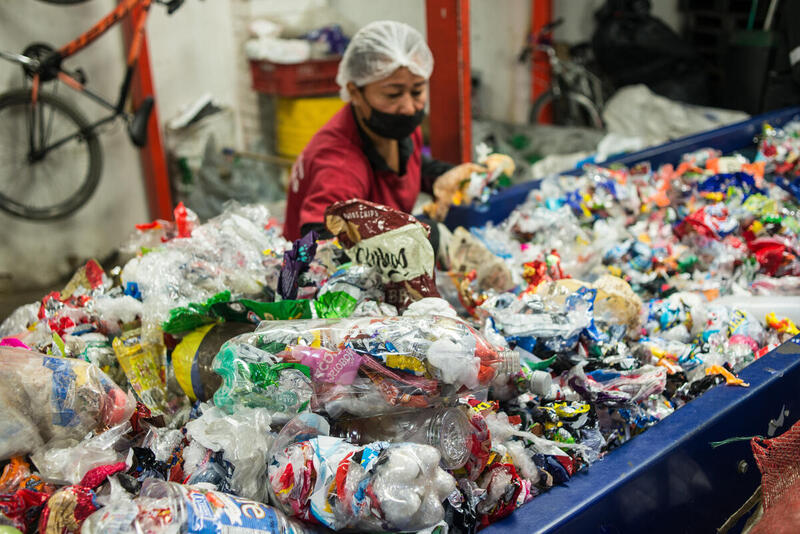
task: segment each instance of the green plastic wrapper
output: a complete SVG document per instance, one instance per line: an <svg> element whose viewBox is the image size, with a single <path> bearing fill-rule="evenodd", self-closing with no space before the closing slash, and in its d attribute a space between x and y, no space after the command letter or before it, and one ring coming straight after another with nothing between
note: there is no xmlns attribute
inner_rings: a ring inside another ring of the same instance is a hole
<svg viewBox="0 0 800 534"><path fill-rule="evenodd" d="M238 301L248 309L253 312L262 320L281 320L304 319L312 318L311 308L309 300L287 300L276 302L260 302L243 299Z"/></svg>
<svg viewBox="0 0 800 534"><path fill-rule="evenodd" d="M246 299L232 300L230 291L224 291L210 298L204 303L191 303L187 306L172 309L168 320L163 323L162 330L168 334L180 334L193 331L201 327L223 320L227 322L254 323L264 320L283 320L310 319L315 317L326 318L343 318L351 315L358 303L357 299L343 291L333 291L322 294L319 298L313 301L304 299L298 300L286 300L275 302L263 302Z"/></svg>
<svg viewBox="0 0 800 534"><path fill-rule="evenodd" d="M171 334L177 334L194 330L204 325L216 322L211 310L214 305L220 303L229 302L231 298L231 292L226 290L215 295L210 298L204 303L190 303L188 306L175 308L171 310L169 319L162 324L162 329L164 333Z"/></svg>
<svg viewBox="0 0 800 534"><path fill-rule="evenodd" d="M312 318L311 303L307 300L286 300L278 302L264 302L242 299L231 301L231 291L224 291L210 298L204 303L191 303L185 307L175 308L170 311L170 318L162 324L162 330L169 334L178 334L195 330L200 327L223 320L230 322L257 322L261 320L274 320L307 319Z"/></svg>
<svg viewBox="0 0 800 534"><path fill-rule="evenodd" d="M359 302L353 296L343 291L331 291L321 295L315 300L314 304L318 317L323 318L343 318L348 317L352 314Z"/></svg>

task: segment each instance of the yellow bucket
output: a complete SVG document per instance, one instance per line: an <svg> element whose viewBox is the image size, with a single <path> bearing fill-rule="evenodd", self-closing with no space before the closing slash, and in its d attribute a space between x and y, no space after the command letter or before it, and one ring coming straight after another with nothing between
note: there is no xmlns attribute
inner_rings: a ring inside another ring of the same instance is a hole
<svg viewBox="0 0 800 534"><path fill-rule="evenodd" d="M329 97L290 98L276 97L275 125L276 129L276 147L279 154L290 157L295 157L299 155L313 136L345 103L338 97Z"/></svg>

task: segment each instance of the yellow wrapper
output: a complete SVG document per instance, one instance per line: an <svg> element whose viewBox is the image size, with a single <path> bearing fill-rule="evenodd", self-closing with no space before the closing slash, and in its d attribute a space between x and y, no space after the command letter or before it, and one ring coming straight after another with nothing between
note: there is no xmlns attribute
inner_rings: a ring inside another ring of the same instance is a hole
<svg viewBox="0 0 800 534"><path fill-rule="evenodd" d="M426 368L422 361L414 357L400 354L388 354L385 359L386 366L394 369L411 372L418 376L422 376L426 374Z"/></svg>

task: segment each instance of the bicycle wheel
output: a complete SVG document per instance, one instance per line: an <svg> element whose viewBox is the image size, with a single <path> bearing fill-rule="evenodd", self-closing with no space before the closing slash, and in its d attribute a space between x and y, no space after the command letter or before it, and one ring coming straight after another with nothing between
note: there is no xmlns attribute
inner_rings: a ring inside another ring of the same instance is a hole
<svg viewBox="0 0 800 534"><path fill-rule="evenodd" d="M585 95L573 92L564 93L556 98L552 90L548 90L537 98L532 107L528 121L533 124L541 123L546 110L550 110L554 124L572 126L579 126L602 129L604 125L599 111L592 101Z"/></svg>
<svg viewBox="0 0 800 534"><path fill-rule="evenodd" d="M88 201L98 185L102 166L102 156L100 144L95 133L89 129L90 123L72 104L50 93L40 93L36 105L32 106L30 90L14 90L0 95L0 209L19 217L37 220L57 219L69 215Z"/></svg>

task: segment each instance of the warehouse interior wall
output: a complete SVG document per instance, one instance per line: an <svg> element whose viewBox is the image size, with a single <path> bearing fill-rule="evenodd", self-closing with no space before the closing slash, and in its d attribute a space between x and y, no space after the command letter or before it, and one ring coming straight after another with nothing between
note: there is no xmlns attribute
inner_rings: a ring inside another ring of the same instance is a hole
<svg viewBox="0 0 800 534"><path fill-rule="evenodd" d="M425 0L298 0L291 2L276 0L189 0L171 17L161 6L153 5L148 25L152 68L161 125L206 93L234 110L239 148L249 148L259 140L260 130L257 95L250 89L250 75L242 47L247 37L247 23L255 17L277 18L288 27L331 22L335 17L350 34L372 20L391 19L406 22L426 35ZM101 135L105 167L98 190L87 205L68 219L48 223L32 223L0 213L4 246L0 255L0 290L48 285L74 271L75 265L91 257L102 258L113 252L132 231L133 225L149 219L138 152L129 142L122 122L107 126ZM530 19L530 0L472 0L470 4L471 61L473 72L481 78L481 87L475 96L482 116L506 122L524 122L528 111L530 91L529 67L516 59L526 37ZM94 0L74 6L58 6L31 0L6 0L0 3L0 49L20 51L29 42L42 41L59 46L80 34L115 5L115 0ZM124 73L124 55L120 27L115 27L92 45L65 63L85 68L91 88L114 99ZM555 37L568 42L592 34L592 12L603 0L572 0L554 3L554 17L564 16L566 22ZM677 0L653 1L653 12L676 29L679 23ZM22 79L19 67L3 62L0 66L0 90L18 86ZM104 110L85 98L77 98L78 106L90 118L98 117ZM63 86L59 94L76 97Z"/></svg>
<svg viewBox="0 0 800 534"><path fill-rule="evenodd" d="M222 105L231 106L238 112L239 88L243 83L249 92L249 79L241 80L237 72L238 62L244 59L234 29L234 16L239 5L250 3L245 0L188 0L172 15L168 15L164 7L153 5L148 22L148 37L151 53L151 64L161 123L177 116L187 105L192 104L207 93Z"/></svg>

